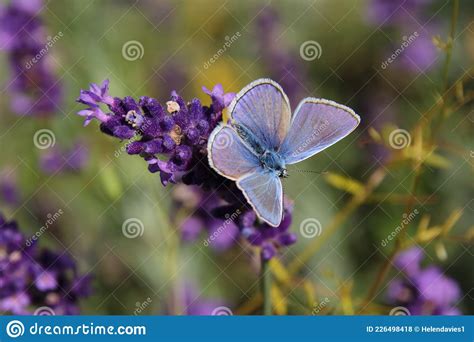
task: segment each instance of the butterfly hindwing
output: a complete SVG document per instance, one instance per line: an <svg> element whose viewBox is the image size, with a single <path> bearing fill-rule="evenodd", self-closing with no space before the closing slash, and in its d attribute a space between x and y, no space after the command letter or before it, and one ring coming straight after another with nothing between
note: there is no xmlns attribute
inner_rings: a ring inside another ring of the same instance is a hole
<svg viewBox="0 0 474 342"><path fill-rule="evenodd" d="M244 176L237 181L238 188L241 189L246 198L260 218L261 218L270 225L275 227L279 225L282 219L283 211L283 194L281 181L275 173L265 172L262 170Z"/></svg>
<svg viewBox="0 0 474 342"><path fill-rule="evenodd" d="M232 119L237 123L243 125L250 130L263 146L265 148L278 148L281 144L289 128L291 117L291 112L288 99L286 95L277 83L269 79L260 79L251 83L240 91L229 106L229 112Z"/></svg>
<svg viewBox="0 0 474 342"><path fill-rule="evenodd" d="M230 179L235 180L249 173L254 172L261 167L258 158L230 126L224 125L219 125L212 133L209 139L208 146L208 156L210 165L220 174Z"/></svg>
<svg viewBox="0 0 474 342"><path fill-rule="evenodd" d="M305 98L298 106L293 117L289 131L280 149L280 153L284 158L287 164L293 164L299 162L308 158L334 144L352 132L357 127L360 122L360 117L347 107L328 100L312 98Z"/></svg>

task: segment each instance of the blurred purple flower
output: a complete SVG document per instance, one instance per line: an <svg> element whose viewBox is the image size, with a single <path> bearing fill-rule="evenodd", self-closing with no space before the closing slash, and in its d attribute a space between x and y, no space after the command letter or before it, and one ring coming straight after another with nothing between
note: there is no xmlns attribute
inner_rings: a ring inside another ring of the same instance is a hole
<svg viewBox="0 0 474 342"><path fill-rule="evenodd" d="M417 37L403 52L400 56L400 67L413 73L425 72L432 68L435 64L437 60L438 52L435 46L432 41L430 32L422 31Z"/></svg>
<svg viewBox="0 0 474 342"><path fill-rule="evenodd" d="M51 251L47 249L39 250L36 245L36 240L27 239L19 230L15 221L7 222L0 213L0 310L7 313L23 315L32 313L41 306L46 306L53 310L56 315L73 314L79 314L78 301L90 294L90 280L88 276L79 276L75 263L68 255Z"/></svg>
<svg viewBox="0 0 474 342"><path fill-rule="evenodd" d="M265 223L260 223L254 211L252 210L247 211L243 216L241 222L243 236L248 240L251 245L257 246L261 246L261 257L265 260L269 260L277 254L279 248L290 246L296 242L297 238L296 234L288 231L291 225L292 219L293 204L289 200L285 199L284 204L284 216L282 221L278 227L272 227Z"/></svg>
<svg viewBox="0 0 474 342"><path fill-rule="evenodd" d="M404 276L393 280L389 285L387 293L389 301L394 305L404 306L409 310L412 315L458 315L462 313L453 305L460 299L461 294L459 286L454 280L448 277L436 266L430 266L422 269L420 265L423 258L423 250L417 247L414 247L399 254L394 261L396 267L403 272Z"/></svg>
<svg viewBox="0 0 474 342"><path fill-rule="evenodd" d="M48 50L50 44L47 40L43 23L39 16L42 8L42 1L36 0L31 1L22 0L18 1L12 1L6 6L0 6L0 51L7 52L11 70L10 80L7 87L11 97L11 107L14 112L20 115L31 115L48 116L55 112L62 95L62 89L52 70L51 65L44 51Z"/></svg>
<svg viewBox="0 0 474 342"><path fill-rule="evenodd" d="M20 196L16 178L13 170L5 169L0 174L0 198L8 205L14 207L20 202Z"/></svg>
<svg viewBox="0 0 474 342"><path fill-rule="evenodd" d="M221 208L227 204L213 192L204 192L200 187L192 187L178 186L175 191L174 199L180 207L184 207L188 211L193 212L180 225L183 242L195 242L203 231L207 231L207 237L204 241L204 246L210 246L217 250L225 250L234 245L240 233L237 224L241 210L228 207L231 211L224 213L222 218L216 217L214 210ZM183 192L189 192L189 194L183 194Z"/></svg>
<svg viewBox="0 0 474 342"><path fill-rule="evenodd" d="M206 298L202 298L198 292L195 286L190 283L187 283L184 290L184 299L185 311L187 315L196 316L204 316L215 315L217 310L224 307L222 301L216 299Z"/></svg>
<svg viewBox="0 0 474 342"><path fill-rule="evenodd" d="M304 88L305 78L301 63L296 62L301 60L300 56L295 56L289 53L288 49L285 49L284 44L279 40L280 36L280 19L276 10L270 6L266 6L260 13L257 19L258 47L264 65L271 78L275 79L285 90L291 103L296 103L304 94Z"/></svg>
<svg viewBox="0 0 474 342"><path fill-rule="evenodd" d="M49 149L43 154L41 155L39 164L42 171L47 174L52 174L69 171L77 172L83 169L86 165L89 159L89 151L86 145L80 142L76 142L71 149L62 150L56 147Z"/></svg>
<svg viewBox="0 0 474 342"><path fill-rule="evenodd" d="M380 25L398 24L403 25L406 21L408 17L413 16L415 17L429 6L434 0L371 0L368 5L367 12L367 18L370 24L379 26Z"/></svg>

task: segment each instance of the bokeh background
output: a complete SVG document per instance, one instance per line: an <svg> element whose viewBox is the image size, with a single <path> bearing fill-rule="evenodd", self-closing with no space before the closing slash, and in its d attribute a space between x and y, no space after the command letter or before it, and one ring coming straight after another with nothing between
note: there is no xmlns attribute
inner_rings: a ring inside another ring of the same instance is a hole
<svg viewBox="0 0 474 342"><path fill-rule="evenodd" d="M393 307L387 300L388 283L401 275L390 264L368 307L363 300L396 246L394 240L382 243L401 223L407 207L419 211L406 229L405 243L422 246L425 252L424 264L435 265L459 284L461 294L454 304L464 314L474 314L473 238L473 141L474 109L469 97L473 90L471 67L474 59L474 3L461 0L452 49L447 44L452 22L452 1L213 1L209 0L187 1L54 1L45 1L40 15L49 38L62 34L43 58L61 86L62 98L48 115L19 115L12 110L9 90L12 74L7 50L0 53L0 147L0 172L2 185L1 212L9 219L16 219L26 237L35 233L59 210L63 214L41 235L39 245L69 252L82 274L92 275L92 294L81 302L81 314L179 314L171 303L185 283L203 301L227 307L234 313L259 313L257 250L242 241L223 251L204 246L205 232L194 242L182 242L178 223L186 214L173 208L174 186L163 187L157 174L149 173L143 160L123 152L124 143L100 133L96 121L83 129L82 118L75 113L84 107L75 102L80 90L109 78L112 96L152 96L165 103L174 89L187 100L197 97L207 104L211 101L201 88L222 84L226 92L236 92L256 78L269 77L280 83L289 96L293 108L305 96L324 97L352 107L362 118L362 123L352 135L322 153L298 165L298 169L329 173L292 172L284 184L284 192L295 201L292 231L298 235L298 242L281 252L273 268L279 285L275 289L276 314L388 314ZM428 126L430 145L420 147L429 160L416 172L418 132L412 130L421 123ZM34 135L42 128L54 132L55 148L40 149L34 145ZM123 222L136 217L144 224L142 234L134 239L123 236ZM394 149L388 137L396 128L408 131L411 144ZM362 193L376 170L384 173L383 181L365 199L353 201ZM309 217L319 221L321 229L316 236L305 237L300 224ZM419 237L420 222L429 219L428 226L447 230L435 238ZM61 166L72 149L81 156L68 167L57 167L57 159ZM441 114L439 108L446 81L452 89ZM139 55L130 55L125 46L133 43ZM447 50L453 50L449 68L445 69ZM286 272L303 260L295 275ZM408 42L399 54L395 51ZM415 181L416 196L412 196Z"/></svg>

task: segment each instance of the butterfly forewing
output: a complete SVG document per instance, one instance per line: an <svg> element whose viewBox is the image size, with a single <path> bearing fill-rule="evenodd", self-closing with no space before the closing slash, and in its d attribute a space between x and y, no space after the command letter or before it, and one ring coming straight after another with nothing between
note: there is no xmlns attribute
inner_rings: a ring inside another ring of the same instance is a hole
<svg viewBox="0 0 474 342"><path fill-rule="evenodd" d="M305 98L299 105L293 117L289 131L281 147L280 152L287 164L293 164L306 159L334 144L345 137L355 129L360 122L360 118L349 108L328 100L312 98Z"/></svg>
<svg viewBox="0 0 474 342"><path fill-rule="evenodd" d="M279 225L282 219L283 205L283 200L282 185L280 179L273 173L258 171L260 172L255 172L241 178L237 181L237 185L243 192L246 198L260 218L269 224L275 227Z"/></svg>
<svg viewBox="0 0 474 342"><path fill-rule="evenodd" d="M238 124L243 125L250 130L265 148L278 148L281 144L288 131L291 118L291 113L288 98L277 83L269 79L261 79L251 83L239 92L230 105L229 110L232 119Z"/></svg>
<svg viewBox="0 0 474 342"><path fill-rule="evenodd" d="M235 180L249 173L255 172L256 170L261 168L258 158L251 150L247 144L243 142L234 129L229 126L223 125L219 125L212 133L209 139L208 148L208 154L210 165L220 174L230 179Z"/></svg>

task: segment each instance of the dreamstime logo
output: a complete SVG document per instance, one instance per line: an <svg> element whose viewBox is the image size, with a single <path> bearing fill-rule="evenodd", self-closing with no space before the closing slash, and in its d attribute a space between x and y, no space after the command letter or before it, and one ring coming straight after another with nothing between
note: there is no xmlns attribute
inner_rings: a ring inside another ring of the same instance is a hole
<svg viewBox="0 0 474 342"><path fill-rule="evenodd" d="M144 226L142 222L139 219L135 218L130 218L125 221L122 225L122 231L125 237L130 238L136 238L143 235L144 231Z"/></svg>
<svg viewBox="0 0 474 342"><path fill-rule="evenodd" d="M136 308L133 313L136 316L140 314L152 303L152 299L149 297L143 302L136 302Z"/></svg>
<svg viewBox="0 0 474 342"><path fill-rule="evenodd" d="M389 241L391 241L404 229L412 222L419 213L418 209L414 210L408 214L404 213L402 216L401 222L400 223L386 238L381 241L381 246L386 247L389 243Z"/></svg>
<svg viewBox="0 0 474 342"><path fill-rule="evenodd" d="M43 306L38 308L34 311L34 315L37 316L55 316L55 313L53 309L49 307L45 306Z"/></svg>
<svg viewBox="0 0 474 342"><path fill-rule="evenodd" d="M389 315L392 316L409 316L411 315L410 311L406 308L401 306L397 306L390 311Z"/></svg>
<svg viewBox="0 0 474 342"><path fill-rule="evenodd" d="M51 130L47 129L41 129L37 131L36 131L33 138L34 145L39 149L43 149L41 150L47 149L51 147L54 147L56 140L55 135Z"/></svg>
<svg viewBox="0 0 474 342"><path fill-rule="evenodd" d="M25 64L26 69L30 69L44 57L54 45L58 41L64 36L63 32L59 31L56 35L52 37L50 36L47 37L47 41L45 45L41 49L38 53Z"/></svg>
<svg viewBox="0 0 474 342"><path fill-rule="evenodd" d="M401 149L405 148L410 145L411 141L411 137L410 133L406 130L402 129L395 129L390 133L389 138L389 143L392 148L397 149Z"/></svg>
<svg viewBox="0 0 474 342"><path fill-rule="evenodd" d="M219 59L227 50L227 49L231 47L233 43L237 41L241 36L241 33L238 31L231 36L226 36L225 38L225 42L221 48L217 50L211 58L203 64L204 69L207 69Z"/></svg>
<svg viewBox="0 0 474 342"><path fill-rule="evenodd" d="M214 241L238 218L241 213L241 212L238 208L236 211L229 215L227 212L225 215L225 219L221 225L220 225L210 234L208 238L204 240L203 244L206 248L207 247Z"/></svg>
<svg viewBox="0 0 474 342"><path fill-rule="evenodd" d="M389 65L397 59L399 55L403 53L403 51L407 48L418 38L419 34L415 31L414 33L409 36L403 36L403 42L400 46L400 47L395 50L390 57L385 60L381 65L381 69L386 69Z"/></svg>
<svg viewBox="0 0 474 342"><path fill-rule="evenodd" d="M322 48L320 44L316 41L310 40L302 43L300 47L300 57L306 61L312 61L321 57L322 53Z"/></svg>
<svg viewBox="0 0 474 342"><path fill-rule="evenodd" d="M330 301L328 297L325 297L322 301L318 303L314 306L312 311L312 315L315 315L319 313L328 305Z"/></svg>
<svg viewBox="0 0 474 342"><path fill-rule="evenodd" d="M293 157L295 157L306 150L309 145L316 139L327 129L329 125L329 121L328 120L324 120L323 122L318 125L320 126L315 126L313 127L314 129L311 135L303 141L303 143L297 148L295 150L292 154Z"/></svg>
<svg viewBox="0 0 474 342"><path fill-rule="evenodd" d="M233 313L230 308L223 306L219 306L212 311L211 315L214 316L232 316L233 314Z"/></svg>
<svg viewBox="0 0 474 342"><path fill-rule="evenodd" d="M316 219L314 218L307 218L301 222L299 229L301 233L302 236L306 238L313 238L317 236L321 235L322 229L321 223Z"/></svg>
<svg viewBox="0 0 474 342"><path fill-rule="evenodd" d="M12 338L16 338L23 335L25 330L23 323L17 320L13 320L8 323L6 327L6 332L8 336Z"/></svg>
<svg viewBox="0 0 474 342"><path fill-rule="evenodd" d="M214 147L219 150L222 150L228 148L233 142L233 136L227 131L229 130L222 130L219 134L214 141L213 147Z"/></svg>
<svg viewBox="0 0 474 342"><path fill-rule="evenodd" d="M31 237L26 240L25 244L28 248L29 247L39 238L43 235L45 231L49 229L59 218L64 212L61 208L58 211L53 214L49 213L47 215L47 219L44 225L36 232Z"/></svg>
<svg viewBox="0 0 474 342"><path fill-rule="evenodd" d="M128 148L131 144L141 139L141 137L140 135L136 135L121 145L114 153L115 158L119 158Z"/></svg>
<svg viewBox="0 0 474 342"><path fill-rule="evenodd" d="M125 43L122 47L122 57L128 61L136 61L137 59L141 59L144 55L144 48L142 44L138 41L134 40L130 40Z"/></svg>

